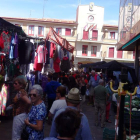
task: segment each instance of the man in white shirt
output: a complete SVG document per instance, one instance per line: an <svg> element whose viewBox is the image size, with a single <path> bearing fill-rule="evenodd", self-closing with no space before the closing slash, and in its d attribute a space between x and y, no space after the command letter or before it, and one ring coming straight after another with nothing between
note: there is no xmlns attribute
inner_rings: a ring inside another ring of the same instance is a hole
<svg viewBox="0 0 140 140"><path fill-rule="evenodd" d="M59 86L56 91L56 99L53 103L49 111L48 120L48 124L51 124L51 121L53 117L53 114L54 116L56 112L60 109L62 109L66 107L67 106L65 98L66 92L66 88L63 86Z"/></svg>

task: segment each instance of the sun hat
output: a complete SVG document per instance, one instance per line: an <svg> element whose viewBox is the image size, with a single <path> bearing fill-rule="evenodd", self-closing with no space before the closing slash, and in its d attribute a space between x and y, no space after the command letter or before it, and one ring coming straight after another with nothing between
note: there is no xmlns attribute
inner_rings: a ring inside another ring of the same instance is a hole
<svg viewBox="0 0 140 140"><path fill-rule="evenodd" d="M79 89L75 88L73 88L69 91L68 95L64 96L66 97L66 101L71 102L69 103L77 104L81 102L82 100L81 95L80 97Z"/></svg>

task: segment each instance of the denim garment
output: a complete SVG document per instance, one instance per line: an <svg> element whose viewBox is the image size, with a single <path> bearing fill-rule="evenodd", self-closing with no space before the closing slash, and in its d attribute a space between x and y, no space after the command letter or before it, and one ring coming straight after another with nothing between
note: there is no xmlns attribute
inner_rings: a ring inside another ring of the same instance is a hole
<svg viewBox="0 0 140 140"><path fill-rule="evenodd" d="M93 140L92 137L88 121L87 117L82 113L80 114L82 114L81 125L81 126L78 131L76 136L75 140ZM56 131L55 119L61 112L65 111L66 108L76 109L77 111L77 108L69 106L64 109L61 109L57 111L53 119L53 120L50 133L50 137L55 137L55 139L58 135L58 133Z"/></svg>

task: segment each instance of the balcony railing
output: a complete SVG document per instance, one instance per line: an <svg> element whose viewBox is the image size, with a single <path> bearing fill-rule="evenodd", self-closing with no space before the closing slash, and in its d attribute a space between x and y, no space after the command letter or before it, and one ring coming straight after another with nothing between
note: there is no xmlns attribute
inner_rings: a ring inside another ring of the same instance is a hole
<svg viewBox="0 0 140 140"><path fill-rule="evenodd" d="M82 33L78 33L80 34L77 34L77 40L86 41L103 41L103 35L98 35L97 37L93 37L93 36L89 34L90 35L84 35L84 37Z"/></svg>

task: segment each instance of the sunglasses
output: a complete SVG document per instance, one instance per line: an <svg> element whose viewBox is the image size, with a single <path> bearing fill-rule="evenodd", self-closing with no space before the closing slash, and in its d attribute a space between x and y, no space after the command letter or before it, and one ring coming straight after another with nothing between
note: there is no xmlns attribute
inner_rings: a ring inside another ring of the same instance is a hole
<svg viewBox="0 0 140 140"><path fill-rule="evenodd" d="M38 95L34 94L29 94L30 98L31 96L35 97Z"/></svg>

